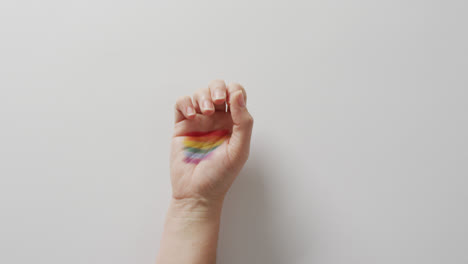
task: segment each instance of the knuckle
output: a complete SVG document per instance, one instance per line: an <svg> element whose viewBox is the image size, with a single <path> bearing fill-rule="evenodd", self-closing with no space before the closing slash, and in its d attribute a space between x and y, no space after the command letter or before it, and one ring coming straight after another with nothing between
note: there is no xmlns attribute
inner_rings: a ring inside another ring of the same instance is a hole
<svg viewBox="0 0 468 264"><path fill-rule="evenodd" d="M250 126L253 126L254 122L254 118L249 114L247 118L245 119L245 123Z"/></svg>
<svg viewBox="0 0 468 264"><path fill-rule="evenodd" d="M245 89L241 84L234 82L232 83L230 83L228 87L229 92L232 93L236 91L242 91L242 92L245 97L246 100L247 98L247 94Z"/></svg>
<svg viewBox="0 0 468 264"><path fill-rule="evenodd" d="M224 89L226 86L224 80L218 79L217 79L210 81L209 86L212 89Z"/></svg>
<svg viewBox="0 0 468 264"><path fill-rule="evenodd" d="M195 98L193 99L199 100L204 98L208 96L206 95L209 95L209 91L208 88L201 88L199 89L195 92L193 97Z"/></svg>
<svg viewBox="0 0 468 264"><path fill-rule="evenodd" d="M232 90L243 90L244 92L244 87L240 84L236 82L232 82L234 83L230 83L229 86Z"/></svg>
<svg viewBox="0 0 468 264"><path fill-rule="evenodd" d="M176 106L177 107L187 101L187 98L189 98L189 96L180 96L176 101L175 107Z"/></svg>

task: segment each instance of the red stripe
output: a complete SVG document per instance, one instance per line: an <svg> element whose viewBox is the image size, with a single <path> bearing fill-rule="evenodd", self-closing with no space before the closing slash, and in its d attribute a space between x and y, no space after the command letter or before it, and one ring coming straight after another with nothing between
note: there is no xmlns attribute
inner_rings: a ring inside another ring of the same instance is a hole
<svg viewBox="0 0 468 264"><path fill-rule="evenodd" d="M193 137L210 136L224 136L230 133L230 131L228 130L216 130L212 131L205 131L207 132L198 131L186 133L184 136Z"/></svg>
<svg viewBox="0 0 468 264"><path fill-rule="evenodd" d="M191 141L203 143L213 143L221 140L225 140L227 138L224 136L200 136L196 137L185 137L184 143L186 141Z"/></svg>

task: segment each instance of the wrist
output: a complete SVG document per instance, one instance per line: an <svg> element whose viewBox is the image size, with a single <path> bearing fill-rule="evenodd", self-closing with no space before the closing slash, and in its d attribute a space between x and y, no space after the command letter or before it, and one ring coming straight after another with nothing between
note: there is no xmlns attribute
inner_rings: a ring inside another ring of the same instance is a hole
<svg viewBox="0 0 468 264"><path fill-rule="evenodd" d="M172 218L184 219L199 220L215 219L219 219L223 205L224 197L214 200L213 199L197 198L186 198L180 199L172 198L170 202L169 211L168 216Z"/></svg>
<svg viewBox="0 0 468 264"><path fill-rule="evenodd" d="M182 199L171 198L170 204L166 220L160 252L157 263L216 263L216 254L222 204L222 200L211 200L186 198Z"/></svg>

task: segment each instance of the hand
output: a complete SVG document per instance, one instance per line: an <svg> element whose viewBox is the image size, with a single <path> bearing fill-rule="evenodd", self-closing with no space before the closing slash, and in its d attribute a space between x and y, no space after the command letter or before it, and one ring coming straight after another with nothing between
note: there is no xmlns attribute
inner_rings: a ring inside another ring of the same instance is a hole
<svg viewBox="0 0 468 264"><path fill-rule="evenodd" d="M243 87L237 83L230 84L226 87L225 82L221 80L214 80L205 88L199 90L191 97L185 96L178 99L175 108L175 126L171 149L171 178L173 194L175 200L188 199L215 201L223 199L226 193L248 158L253 120L246 107L246 93Z"/></svg>

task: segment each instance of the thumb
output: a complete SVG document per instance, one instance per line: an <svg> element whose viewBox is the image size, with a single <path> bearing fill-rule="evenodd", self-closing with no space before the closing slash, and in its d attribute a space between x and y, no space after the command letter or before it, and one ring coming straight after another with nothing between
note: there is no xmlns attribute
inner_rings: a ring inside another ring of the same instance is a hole
<svg viewBox="0 0 468 264"><path fill-rule="evenodd" d="M250 142L253 125L253 119L246 107L245 98L242 91L239 90L229 95L229 107L233 123L233 129L231 137L229 143L229 151L232 156L231 157L235 160L240 160L246 161L248 157L250 149Z"/></svg>

